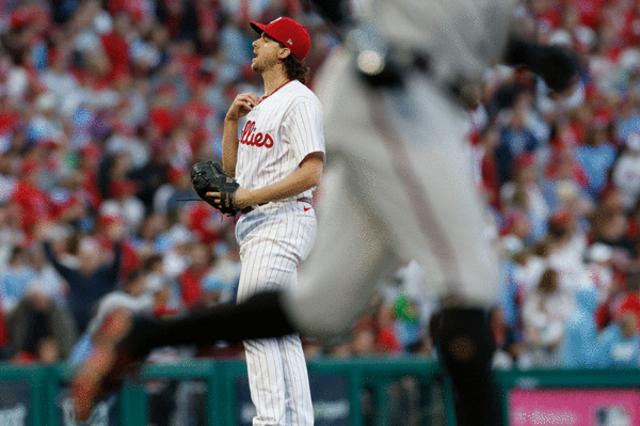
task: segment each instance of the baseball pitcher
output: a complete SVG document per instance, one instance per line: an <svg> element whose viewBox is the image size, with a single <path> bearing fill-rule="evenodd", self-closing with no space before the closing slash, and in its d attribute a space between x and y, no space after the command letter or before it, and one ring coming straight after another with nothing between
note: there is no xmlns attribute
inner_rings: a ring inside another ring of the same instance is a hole
<svg viewBox="0 0 640 426"><path fill-rule="evenodd" d="M319 182L323 168L324 140L320 103L314 93L303 84L307 68L301 63L310 48L310 38L305 28L290 18L282 17L266 25L255 22L250 23L259 36L253 43L255 57L250 66L263 77L265 94L259 98L251 93L237 95L225 118L223 146L223 168L240 186L232 193L212 191L206 195L214 200L233 198L233 206L242 212L236 225L236 237L239 244L242 267L237 301L242 301L260 291L296 286L298 265L307 257L315 239L316 217L311 203L313 190ZM298 334L277 338L244 341L251 397L257 411L253 425L313 425L313 410L304 355ZM244 124L240 133L238 123L243 116Z"/></svg>

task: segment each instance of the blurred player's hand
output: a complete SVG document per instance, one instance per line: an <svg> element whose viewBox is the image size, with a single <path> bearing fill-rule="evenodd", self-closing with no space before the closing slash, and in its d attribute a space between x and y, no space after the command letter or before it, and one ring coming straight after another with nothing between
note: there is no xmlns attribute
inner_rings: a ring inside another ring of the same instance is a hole
<svg viewBox="0 0 640 426"><path fill-rule="evenodd" d="M566 96L574 91L579 82L579 60L577 55L570 49L558 46L548 46L541 49L539 60L535 65L533 69L545 82L550 89L558 96Z"/></svg>
<svg viewBox="0 0 640 426"><path fill-rule="evenodd" d="M244 93L237 95L228 110L225 119L228 120L236 121L240 118L246 115L257 105L259 101L257 96L253 93Z"/></svg>

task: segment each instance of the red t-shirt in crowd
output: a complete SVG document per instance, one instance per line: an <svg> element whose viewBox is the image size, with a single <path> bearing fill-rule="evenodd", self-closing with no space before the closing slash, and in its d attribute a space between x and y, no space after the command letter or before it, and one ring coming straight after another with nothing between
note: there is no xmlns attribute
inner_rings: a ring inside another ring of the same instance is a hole
<svg viewBox="0 0 640 426"><path fill-rule="evenodd" d="M129 74L130 69L129 52L129 47L127 42L124 37L115 32L111 32L102 36L102 44L106 54L110 61L111 65L111 69L108 77L109 81L114 81L119 76Z"/></svg>
<svg viewBox="0 0 640 426"><path fill-rule="evenodd" d="M592 28L596 28L600 22L602 9L606 2L606 0L571 0L579 13L580 19L583 24Z"/></svg>
<svg viewBox="0 0 640 426"><path fill-rule="evenodd" d="M41 221L49 219L50 209L50 204L48 196L44 191L24 180L17 182L13 196L13 202L20 206L20 213L22 220L22 227L26 232L30 232L35 224Z"/></svg>
<svg viewBox="0 0 640 426"><path fill-rule="evenodd" d="M200 271L189 268L182 273L179 279L181 291L182 299L186 307L191 307L201 299L203 293L202 288L202 280L208 269L198 270Z"/></svg>
<svg viewBox="0 0 640 426"><path fill-rule="evenodd" d="M382 352L389 353L399 353L402 349L400 344L392 327L387 327L380 329L376 336L376 345Z"/></svg>
<svg viewBox="0 0 640 426"><path fill-rule="evenodd" d="M618 317L623 314L628 313L633 313L636 317L636 321L639 321L638 324L640 324L640 296L634 292L632 293L628 293L623 299L619 307L616 311Z"/></svg>

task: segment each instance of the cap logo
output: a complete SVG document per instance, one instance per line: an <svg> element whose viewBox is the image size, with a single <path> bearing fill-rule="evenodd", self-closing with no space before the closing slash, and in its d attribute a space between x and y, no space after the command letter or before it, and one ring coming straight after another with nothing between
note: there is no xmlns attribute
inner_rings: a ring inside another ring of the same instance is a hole
<svg viewBox="0 0 640 426"><path fill-rule="evenodd" d="M289 45L293 45L293 42L291 38L290 37L287 41L287 42Z"/></svg>

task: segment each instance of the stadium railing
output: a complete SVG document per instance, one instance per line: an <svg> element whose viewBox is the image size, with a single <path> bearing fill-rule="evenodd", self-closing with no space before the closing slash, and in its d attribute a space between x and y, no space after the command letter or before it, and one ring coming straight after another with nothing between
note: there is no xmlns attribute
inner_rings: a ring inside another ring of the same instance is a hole
<svg viewBox="0 0 640 426"><path fill-rule="evenodd" d="M435 394L443 412L441 418L448 425L454 425L453 406L450 389L436 361L422 358L361 358L357 359L322 359L309 361L309 368L316 414L323 418L318 424L361 426L365 424L385 425L394 424L392 416L394 402L389 389L404 378L411 377L428 387L434 385L440 386L441 392ZM246 424L252 415L246 380L246 367L243 361L205 360L193 360L174 364L150 364L145 366L137 379L128 381L118 395L102 408L93 425L109 425L136 426L148 424L154 392L149 388L163 388L167 383L180 384L191 383L183 399L193 407L199 405L200 420L194 423L218 426ZM65 364L42 366L18 366L10 364L0 364L0 425L59 426L74 425L69 420L68 381L72 368ZM502 389L504 415L509 419L511 405L510 396L513 390L523 391L555 389L638 389L640 385L640 369L611 370L513 370L496 372ZM431 394L421 399L421 403L434 402ZM429 424L428 417L423 415L421 424Z"/></svg>

